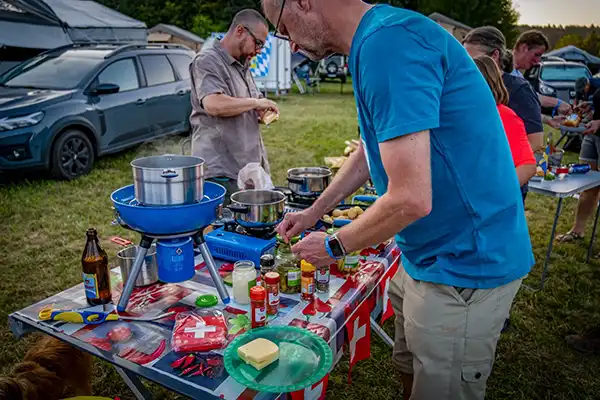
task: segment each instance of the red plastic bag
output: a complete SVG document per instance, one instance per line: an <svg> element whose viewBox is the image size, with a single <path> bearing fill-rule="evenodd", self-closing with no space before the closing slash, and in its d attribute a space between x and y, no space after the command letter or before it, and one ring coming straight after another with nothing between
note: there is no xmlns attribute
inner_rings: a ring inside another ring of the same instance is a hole
<svg viewBox="0 0 600 400"><path fill-rule="evenodd" d="M227 335L228 329L224 316L218 311L196 311L181 313L177 315L172 337L172 347L175 352L206 352L224 347L227 343Z"/></svg>

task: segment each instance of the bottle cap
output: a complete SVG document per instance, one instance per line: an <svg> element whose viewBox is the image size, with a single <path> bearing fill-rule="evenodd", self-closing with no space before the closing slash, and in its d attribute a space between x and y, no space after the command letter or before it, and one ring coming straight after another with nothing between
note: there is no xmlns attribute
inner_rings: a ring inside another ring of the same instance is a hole
<svg viewBox="0 0 600 400"><path fill-rule="evenodd" d="M217 304L218 302L218 298L214 295L208 294L206 295L202 295L197 297L195 304L199 307L204 308L211 307Z"/></svg>
<svg viewBox="0 0 600 400"><path fill-rule="evenodd" d="M264 301L266 298L266 290L264 287L260 286L255 286L250 289L250 299L256 301Z"/></svg>
<svg viewBox="0 0 600 400"><path fill-rule="evenodd" d="M265 254L260 257L260 265L262 266L271 267L275 264L273 255L269 254Z"/></svg>
<svg viewBox="0 0 600 400"><path fill-rule="evenodd" d="M265 283L268 285L272 285L279 284L280 282L280 275L276 272L267 272L269 273L265 274Z"/></svg>
<svg viewBox="0 0 600 400"><path fill-rule="evenodd" d="M301 271L312 272L316 271L316 267L310 263L304 260L302 260L301 263Z"/></svg>

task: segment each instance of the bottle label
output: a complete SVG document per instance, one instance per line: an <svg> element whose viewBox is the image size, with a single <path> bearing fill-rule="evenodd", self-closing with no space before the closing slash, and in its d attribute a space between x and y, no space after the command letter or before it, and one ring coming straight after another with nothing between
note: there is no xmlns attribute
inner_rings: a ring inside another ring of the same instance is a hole
<svg viewBox="0 0 600 400"><path fill-rule="evenodd" d="M260 306L255 308L255 321L261 323L259 322L264 322L266 319L266 309L264 306Z"/></svg>
<svg viewBox="0 0 600 400"><path fill-rule="evenodd" d="M317 281L320 283L328 283L330 280L330 273L329 268L322 268L324 269L320 269L317 275Z"/></svg>
<svg viewBox="0 0 600 400"><path fill-rule="evenodd" d="M87 298L94 299L99 299L99 294L97 281L97 277L95 274L91 274L83 273L84 290Z"/></svg>
<svg viewBox="0 0 600 400"><path fill-rule="evenodd" d="M304 294L314 294L314 279L310 278L304 278L303 276L302 281L301 292Z"/></svg>
<svg viewBox="0 0 600 400"><path fill-rule="evenodd" d="M359 255L355 253L351 254L350 254L345 257L345 264L346 268L355 268L359 263Z"/></svg>
<svg viewBox="0 0 600 400"><path fill-rule="evenodd" d="M289 270L287 274L288 282L288 286L298 286L300 283L301 271L299 270Z"/></svg>
<svg viewBox="0 0 600 400"><path fill-rule="evenodd" d="M278 292L270 292L269 294L268 292L268 297L269 305L273 306L278 305L280 301L279 294Z"/></svg>

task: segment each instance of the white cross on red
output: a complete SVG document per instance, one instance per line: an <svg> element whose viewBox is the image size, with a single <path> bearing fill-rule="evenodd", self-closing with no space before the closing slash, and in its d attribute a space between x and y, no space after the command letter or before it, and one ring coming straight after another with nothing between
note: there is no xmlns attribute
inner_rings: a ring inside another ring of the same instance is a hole
<svg viewBox="0 0 600 400"><path fill-rule="evenodd" d="M207 326L205 322L203 321L199 321L201 322L197 322L195 327L193 328L189 327L184 329L185 334L186 333L192 333L194 334L194 338L203 338L205 337L205 333L209 333L217 331L215 326Z"/></svg>
<svg viewBox="0 0 600 400"><path fill-rule="evenodd" d="M353 336L350 342L350 347L351 363L354 359L356 354L356 346L357 342L366 336L366 324L360 326L360 319L358 315L354 321L353 328Z"/></svg>
<svg viewBox="0 0 600 400"><path fill-rule="evenodd" d="M323 389L323 382L320 383L320 384L313 388L308 387L310 388L305 389L304 396L304 400L318 400L321 398Z"/></svg>
<svg viewBox="0 0 600 400"><path fill-rule="evenodd" d="M387 311L388 307L389 299L388 291L389 289L390 279L386 279L385 282L383 297L383 310L382 315L385 315Z"/></svg>

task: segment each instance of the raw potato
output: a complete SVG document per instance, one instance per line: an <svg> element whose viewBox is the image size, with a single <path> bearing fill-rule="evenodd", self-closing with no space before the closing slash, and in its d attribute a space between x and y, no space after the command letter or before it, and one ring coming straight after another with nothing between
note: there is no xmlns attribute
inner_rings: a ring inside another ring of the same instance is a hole
<svg viewBox="0 0 600 400"><path fill-rule="evenodd" d="M353 208L348 211L347 215L350 220L354 220L358 215L357 210Z"/></svg>
<svg viewBox="0 0 600 400"><path fill-rule="evenodd" d="M337 209L336 209L332 212L332 216L335 217L339 217L343 215L343 212Z"/></svg>
<svg viewBox="0 0 600 400"><path fill-rule="evenodd" d="M357 206L353 208L357 211L358 216L362 215L364 212L364 211L361 207Z"/></svg>
<svg viewBox="0 0 600 400"><path fill-rule="evenodd" d="M333 223L333 219L329 215L325 215L323 218L323 221L329 224Z"/></svg>

